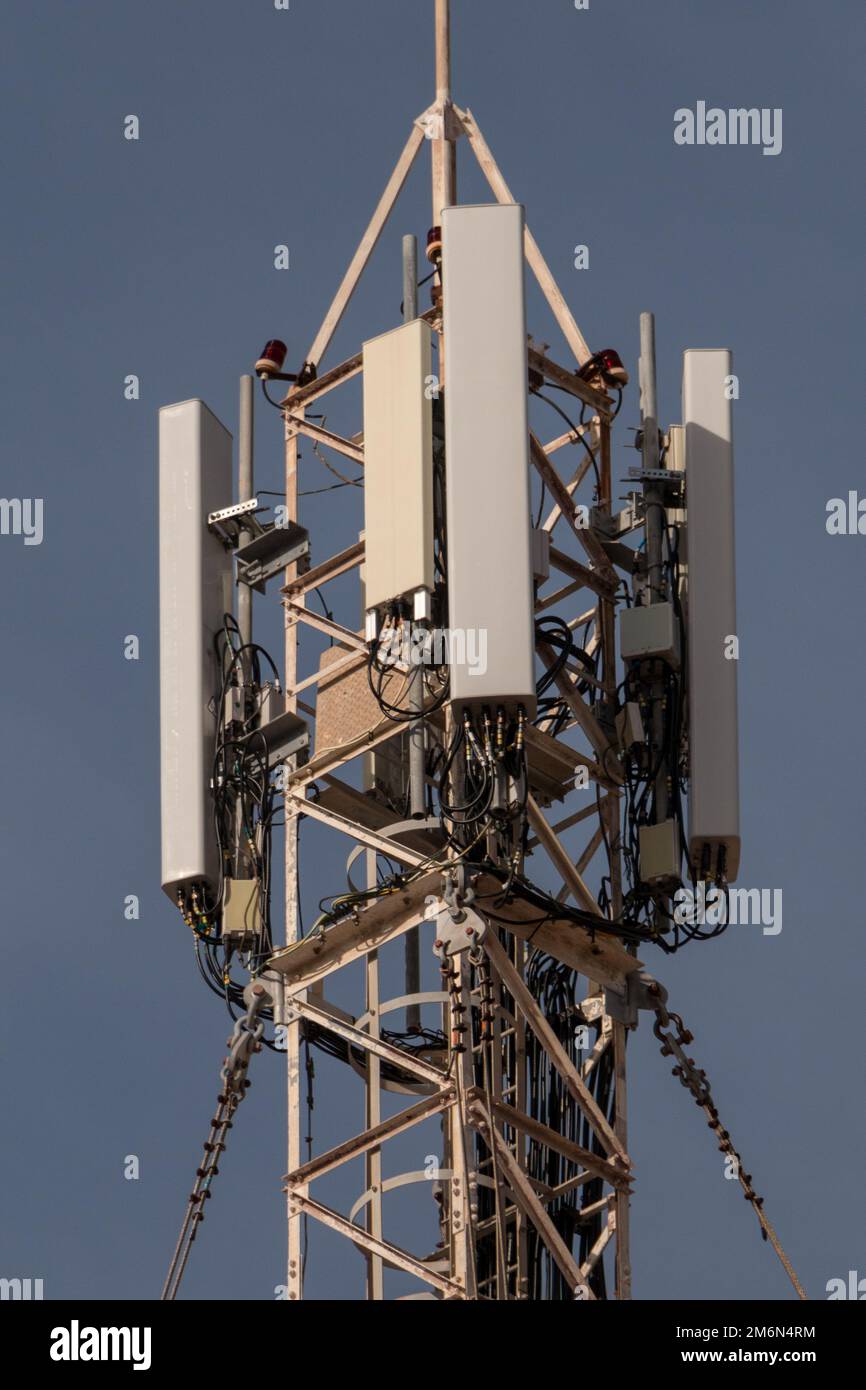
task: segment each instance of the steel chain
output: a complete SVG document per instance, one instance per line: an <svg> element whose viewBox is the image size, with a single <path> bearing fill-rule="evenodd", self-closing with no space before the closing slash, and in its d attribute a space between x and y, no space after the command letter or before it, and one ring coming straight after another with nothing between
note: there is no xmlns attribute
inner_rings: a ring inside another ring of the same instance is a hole
<svg viewBox="0 0 866 1390"><path fill-rule="evenodd" d="M677 1063L671 1070L707 1115L709 1126L717 1138L720 1151L734 1160L738 1179L747 1200L757 1215L761 1227L763 1239L771 1243L800 1299L807 1300L807 1296L763 1209L764 1198L757 1194L752 1184L752 1176L746 1172L742 1158L734 1146L729 1133L723 1126L713 1099L707 1075L683 1049L694 1041L693 1035L685 1026L681 1017L667 1008L663 1002L658 1001L654 1006L656 1018L653 1027L654 1034L661 1044L661 1056L674 1056ZM673 1025L675 1031L666 1031Z"/></svg>
<svg viewBox="0 0 866 1390"><path fill-rule="evenodd" d="M189 1200L160 1301L173 1301L178 1291L198 1228L204 1217L204 1204L211 1196L212 1179L219 1173L219 1157L226 1147L226 1136L233 1123L233 1117L251 1084L246 1075L251 1055L261 1050L264 1025L257 1015L267 1000L263 994L253 998L246 1015L236 1020L232 1034L227 1041L229 1050L220 1072L222 1087L204 1148L204 1157L201 1165L196 1171L196 1179Z"/></svg>

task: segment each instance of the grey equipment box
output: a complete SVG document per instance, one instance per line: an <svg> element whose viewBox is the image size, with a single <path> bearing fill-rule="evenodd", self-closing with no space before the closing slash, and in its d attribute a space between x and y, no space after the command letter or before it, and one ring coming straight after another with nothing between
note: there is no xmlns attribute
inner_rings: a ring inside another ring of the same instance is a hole
<svg viewBox="0 0 866 1390"><path fill-rule="evenodd" d="M621 653L623 661L636 661L655 658L664 660L675 670L679 670L680 658L678 627L673 606L669 601L651 605L624 609L620 615L620 631Z"/></svg>

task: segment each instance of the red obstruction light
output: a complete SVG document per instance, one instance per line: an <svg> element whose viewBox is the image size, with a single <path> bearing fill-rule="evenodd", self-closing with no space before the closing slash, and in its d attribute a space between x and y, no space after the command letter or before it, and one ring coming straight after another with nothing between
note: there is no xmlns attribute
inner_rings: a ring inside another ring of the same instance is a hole
<svg viewBox="0 0 866 1390"><path fill-rule="evenodd" d="M281 340L270 340L266 344L259 359L256 363L255 370L257 375L267 377L277 376L281 373L288 351L287 347Z"/></svg>
<svg viewBox="0 0 866 1390"><path fill-rule="evenodd" d="M578 372L578 377L590 384L595 378L600 378L604 384L618 390L628 386L629 376L618 353L610 347L595 353Z"/></svg>

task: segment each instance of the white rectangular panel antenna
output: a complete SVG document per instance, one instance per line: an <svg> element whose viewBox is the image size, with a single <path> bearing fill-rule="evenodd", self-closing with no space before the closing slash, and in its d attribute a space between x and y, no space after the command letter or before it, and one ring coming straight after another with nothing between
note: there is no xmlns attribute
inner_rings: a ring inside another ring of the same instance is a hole
<svg viewBox="0 0 866 1390"><path fill-rule="evenodd" d="M232 495L232 437L201 400L192 400L162 408L159 413L160 688L162 887L175 901L178 890L205 883L212 891L218 883L219 867L210 790L216 728L213 708L218 692L218 666L213 644L231 594L231 557L219 540L207 530L208 514L226 506Z"/></svg>
<svg viewBox="0 0 866 1390"><path fill-rule="evenodd" d="M683 402L689 559L687 624L690 772L689 817L689 857L698 876L722 874L729 882L737 877L740 854L738 723L732 407L730 387L733 360L728 350L692 350L684 354Z"/></svg>
<svg viewBox="0 0 866 1390"><path fill-rule="evenodd" d="M447 557L451 659L451 698L458 705L503 705L512 714L521 703L531 718L535 711L533 571L530 506L527 343L524 280L524 211L520 205L454 206L443 211L443 294L444 298Z"/></svg>
<svg viewBox="0 0 866 1390"><path fill-rule="evenodd" d="M368 611L434 586L433 534L432 352L430 327L424 320L416 320L363 344L365 557L366 604Z"/></svg>

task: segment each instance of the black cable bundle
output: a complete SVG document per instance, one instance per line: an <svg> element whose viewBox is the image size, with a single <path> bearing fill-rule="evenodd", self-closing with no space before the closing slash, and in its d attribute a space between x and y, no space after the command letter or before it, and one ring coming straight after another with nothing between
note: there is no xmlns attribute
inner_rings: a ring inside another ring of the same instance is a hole
<svg viewBox="0 0 866 1390"><path fill-rule="evenodd" d="M440 767L437 787L442 831L450 847L461 853L467 852L489 830L507 837L515 825L523 823L529 787L524 736L525 714L521 708L516 719L508 719L501 707L494 715L484 707L476 716L465 708ZM461 753L464 761L463 771L464 801L450 801L449 781L452 768ZM507 787L517 788L516 796L507 801L500 800ZM516 871L513 845L505 857L511 858Z"/></svg>
<svg viewBox="0 0 866 1390"><path fill-rule="evenodd" d="M688 859L684 798L687 790L686 727L687 699L687 630L680 598L679 534L675 527L665 526L666 550L665 569L679 633L680 671L675 671L666 663L659 662L664 683L660 696L665 708L664 739L655 762L651 762L650 737L652 710L648 711L644 720L646 735L644 744L635 750L630 750L624 764L626 797L623 853L628 889L625 896L623 918L633 924L642 924L665 953L672 954L689 941L714 939L726 929L727 915L714 927L704 931L697 924L679 923L664 904L670 892L660 893L640 880L639 831L641 826L655 823L657 815L655 781L663 761L670 770L670 792L668 814L676 821L683 855ZM626 700L637 700L645 684L634 667L626 676L620 687ZM671 926L662 937L655 928L656 914L661 914Z"/></svg>
<svg viewBox="0 0 866 1390"><path fill-rule="evenodd" d="M536 684L537 712L534 721L535 725L548 721L546 732L556 737L572 718L568 703L559 695L547 696L547 692L553 687L558 677L565 672L569 661L576 661L593 677L597 677L597 658L593 658L575 641L573 633L564 620L556 615L549 615L535 620L535 644L543 644L550 647L557 654L554 663L539 678ZM587 695L591 706L595 699L595 687L588 682L578 679L574 692L582 697Z"/></svg>
<svg viewBox="0 0 866 1390"><path fill-rule="evenodd" d="M585 1026L577 995L579 976L562 963L538 951L531 956L525 977L528 986L573 1064L577 1067L579 1055L577 1029ZM590 1147L578 1107L560 1075L532 1030L527 1031L528 1106L530 1115L572 1142ZM563 1276L533 1227L529 1232L529 1297L534 1300L573 1301L575 1293ZM579 1232L581 1261L586 1257L584 1246L591 1229L579 1220L579 1208L598 1198L589 1193L596 1180L575 1187L573 1197L568 1193L547 1206L547 1211L564 1242L571 1250ZM557 1187L578 1176L579 1166L533 1139L528 1150L528 1175L550 1187ZM597 1297L605 1297L603 1268L598 1266L589 1283ZM595 1094L600 1061L591 1074L588 1087ZM606 1112L609 1099L603 1093L595 1096Z"/></svg>
<svg viewBox="0 0 866 1390"><path fill-rule="evenodd" d="M258 709L236 722L241 725L230 738L225 735L225 701L236 680L262 687L262 661L267 663L279 688L279 674L273 659L259 643L242 643L239 626L231 614L225 614L221 631L215 636L215 647L220 675L212 703L216 732L211 778L214 825L219 861L219 877L215 898L203 901L195 942L197 966L207 986L223 998L233 1018L237 1009L244 1010L243 986L230 978L231 949L221 940L220 925L227 873L234 854L236 807L240 811L241 831L258 886L261 934L255 950L243 952L244 965L253 975L272 952L271 907L272 833L276 823L275 786L271 783L267 749L260 731L251 727L258 716ZM272 1011L263 1011L262 1017L272 1018Z"/></svg>
<svg viewBox="0 0 866 1390"><path fill-rule="evenodd" d="M394 613L375 642L370 643L367 666L369 688L384 716L396 723L407 723L419 719L418 711L389 701L385 694L386 683L401 674L393 658L383 657L382 650L387 643L392 645L400 629L401 619L399 613ZM421 657L419 664L423 672L425 719L444 706L449 696L450 675L447 663L435 666L427 662L427 648L433 637L426 635L424 644L414 648L409 644L416 657ZM410 664L408 676L405 680L407 690L409 679L414 677L417 668Z"/></svg>

